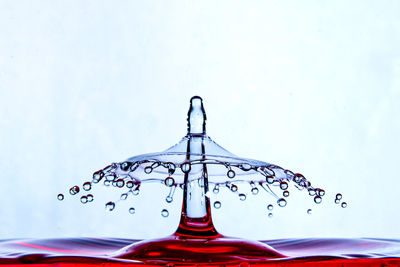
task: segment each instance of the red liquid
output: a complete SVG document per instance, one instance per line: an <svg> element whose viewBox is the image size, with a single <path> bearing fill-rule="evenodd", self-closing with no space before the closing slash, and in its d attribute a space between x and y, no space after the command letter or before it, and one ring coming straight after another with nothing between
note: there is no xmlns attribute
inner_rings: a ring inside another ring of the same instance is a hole
<svg viewBox="0 0 400 267"><path fill-rule="evenodd" d="M25 265L44 266L91 266L100 264L104 266L121 266L125 265L138 266L234 266L336 266L400 266L400 240L356 239L285 239L262 242L269 245L288 257L279 259L259 259L255 260L249 259L249 251L245 251L246 245L242 251L234 251L226 250L215 240L209 244L196 247L189 246L185 248L190 253L191 248L196 255L200 255L196 264L192 262L172 262L167 259L157 262L148 262L144 259L121 259L121 252L131 244L138 242L137 240L80 238L81 239L48 239L26 240L11 240L0 241L0 264L11 266ZM216 258L211 262L207 262L207 254L214 249L213 244L218 244L218 252L225 260L219 262ZM169 238L165 238L164 243L160 243L168 255L168 247L173 244ZM180 257L183 259L189 255L181 252ZM225 259L230 255L230 260ZM241 254L247 256L242 258Z"/></svg>

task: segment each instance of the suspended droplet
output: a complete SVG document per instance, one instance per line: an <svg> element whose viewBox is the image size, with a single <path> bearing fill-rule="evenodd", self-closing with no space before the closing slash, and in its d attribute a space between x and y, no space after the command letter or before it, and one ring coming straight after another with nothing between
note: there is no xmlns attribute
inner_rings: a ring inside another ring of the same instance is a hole
<svg viewBox="0 0 400 267"><path fill-rule="evenodd" d="M229 170L227 173L228 178L232 179L233 178L234 178L236 174L233 170Z"/></svg>
<svg viewBox="0 0 400 267"><path fill-rule="evenodd" d="M335 203L338 204L340 203L340 200L339 199L335 199Z"/></svg>
<svg viewBox="0 0 400 267"><path fill-rule="evenodd" d="M139 164L140 163L136 162L132 164L130 168L130 172L134 172L139 166Z"/></svg>
<svg viewBox="0 0 400 267"><path fill-rule="evenodd" d="M314 198L314 202L318 204L320 204L322 202L322 198L319 196L315 196Z"/></svg>
<svg viewBox="0 0 400 267"><path fill-rule="evenodd" d="M236 185L232 185L230 189L231 189L232 192L237 192L238 188Z"/></svg>
<svg viewBox="0 0 400 267"><path fill-rule="evenodd" d="M78 186L74 186L72 187L71 187L69 191L71 195L75 195L75 194L79 193L80 190Z"/></svg>
<svg viewBox="0 0 400 267"><path fill-rule="evenodd" d="M288 187L288 186L287 182L284 182L284 181L280 183L280 187L282 190L286 190Z"/></svg>
<svg viewBox="0 0 400 267"><path fill-rule="evenodd" d="M298 173L294 175L294 178L293 178L296 183L298 183L305 177L301 174Z"/></svg>
<svg viewBox="0 0 400 267"><path fill-rule="evenodd" d="M318 195L320 196L324 196L325 194L325 190L321 189L318 189Z"/></svg>
<svg viewBox="0 0 400 267"><path fill-rule="evenodd" d="M266 179L267 183L272 184L273 184L275 180L273 176L267 176Z"/></svg>
<svg viewBox="0 0 400 267"><path fill-rule="evenodd" d="M115 206L115 203L111 201L107 203L106 204L105 206L106 210L110 211L114 210Z"/></svg>
<svg viewBox="0 0 400 267"><path fill-rule="evenodd" d="M83 203L84 204L88 202L88 198L86 196L82 196L80 199L81 203Z"/></svg>
<svg viewBox="0 0 400 267"><path fill-rule="evenodd" d="M93 200L93 195L92 194L88 194L87 197L88 202L92 202Z"/></svg>
<svg viewBox="0 0 400 267"><path fill-rule="evenodd" d="M166 186L171 187L173 186L175 182L174 178L170 177L166 177L168 178L165 178L164 183Z"/></svg>
<svg viewBox="0 0 400 267"><path fill-rule="evenodd" d="M289 195L289 190L288 192L287 190L283 192L283 196L286 197L290 196Z"/></svg>
<svg viewBox="0 0 400 267"><path fill-rule="evenodd" d="M257 187L255 187L251 189L252 194L254 195L258 194L259 190Z"/></svg>
<svg viewBox="0 0 400 267"><path fill-rule="evenodd" d="M316 193L314 189L309 189L308 191L310 196L314 196Z"/></svg>
<svg viewBox="0 0 400 267"><path fill-rule="evenodd" d="M105 180L104 183L105 186L110 186L110 182L111 183L109 180Z"/></svg>
<svg viewBox="0 0 400 267"><path fill-rule="evenodd" d="M127 181L126 183L126 187L129 188L133 188L134 184L132 181Z"/></svg>
<svg viewBox="0 0 400 267"><path fill-rule="evenodd" d="M273 213L268 213L268 217L271 218L273 217Z"/></svg>
<svg viewBox="0 0 400 267"><path fill-rule="evenodd" d="M152 172L153 168L150 166L146 166L148 167L145 167L144 171L146 174L150 174Z"/></svg>
<svg viewBox="0 0 400 267"><path fill-rule="evenodd" d="M281 198L280 199L279 198L277 202L280 207L285 207L287 203L285 199Z"/></svg>
<svg viewBox="0 0 400 267"><path fill-rule="evenodd" d="M347 207L347 203L346 202L342 202L341 206L342 208L346 208Z"/></svg>
<svg viewBox="0 0 400 267"><path fill-rule="evenodd" d="M134 214L135 212L135 208L131 207L130 209L129 207L129 212L130 214Z"/></svg>
<svg viewBox="0 0 400 267"><path fill-rule="evenodd" d="M181 168L182 172L187 173L189 173L191 169L191 164L187 162L185 164L184 162L181 166Z"/></svg>
<svg viewBox="0 0 400 267"><path fill-rule="evenodd" d="M128 170L131 164L130 162L124 162L120 164L120 166L121 170L125 171L129 171Z"/></svg>
<svg viewBox="0 0 400 267"><path fill-rule="evenodd" d="M342 198L342 194L338 193L336 196L336 199L341 200Z"/></svg>
<svg viewBox="0 0 400 267"><path fill-rule="evenodd" d="M112 174L105 176L105 178L106 180L111 182L115 180L116 176L113 174Z"/></svg>
<svg viewBox="0 0 400 267"><path fill-rule="evenodd" d="M312 209L308 209L307 212L307 214L312 214Z"/></svg>
<svg viewBox="0 0 400 267"><path fill-rule="evenodd" d="M120 199L122 200L126 200L128 196L128 194L127 193L123 193L122 195L121 193Z"/></svg>
<svg viewBox="0 0 400 267"><path fill-rule="evenodd" d="M91 188L91 183L90 182L86 182L83 184L83 188L85 191L89 191Z"/></svg>
<svg viewBox="0 0 400 267"><path fill-rule="evenodd" d="M168 171L169 175L171 175L175 173L176 166L172 163L171 162L167 163L168 165Z"/></svg>
<svg viewBox="0 0 400 267"><path fill-rule="evenodd" d="M240 169L244 171L248 171L251 170L251 165L249 164L245 163L240 165Z"/></svg>
<svg viewBox="0 0 400 267"><path fill-rule="evenodd" d="M62 194L58 194L57 197L58 200L62 201L64 199L64 195Z"/></svg>
<svg viewBox="0 0 400 267"><path fill-rule="evenodd" d="M171 196L167 196L166 198L166 202L169 203L170 203L174 200L173 199Z"/></svg>
<svg viewBox="0 0 400 267"><path fill-rule="evenodd" d="M271 204L270 203L267 207L268 210L273 210L273 205Z"/></svg>
<svg viewBox="0 0 400 267"><path fill-rule="evenodd" d="M104 175L105 174L101 171L94 173L93 176L93 180L96 184L97 183L101 180Z"/></svg>
<svg viewBox="0 0 400 267"><path fill-rule="evenodd" d="M162 217L168 217L169 215L169 213L167 209L163 209L161 212Z"/></svg>
<svg viewBox="0 0 400 267"><path fill-rule="evenodd" d="M239 196L240 200L242 201L246 200L246 195L242 193L240 193Z"/></svg>
<svg viewBox="0 0 400 267"><path fill-rule="evenodd" d="M118 179L116 182L116 186L120 188L122 188L125 184L124 180L122 179Z"/></svg>
<svg viewBox="0 0 400 267"><path fill-rule="evenodd" d="M219 209L221 206L221 202L217 201L215 201L214 204L214 208Z"/></svg>

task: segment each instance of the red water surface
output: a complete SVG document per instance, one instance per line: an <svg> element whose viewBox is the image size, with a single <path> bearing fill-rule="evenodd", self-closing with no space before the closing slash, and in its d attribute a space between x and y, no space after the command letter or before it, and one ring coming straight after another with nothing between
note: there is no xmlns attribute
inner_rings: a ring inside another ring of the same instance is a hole
<svg viewBox="0 0 400 267"><path fill-rule="evenodd" d="M104 239L96 238L41 239L0 240L0 264L7 266L19 266L23 265L42 266L92 266L96 265L107 266L200 266L329 266L400 266L400 240L374 239L283 239L262 242L285 256L268 258L271 255L265 255L265 259L261 259L256 251L247 251L245 242L242 250L231 250L231 247L225 245L229 244L229 238L203 243L197 247L190 242L185 251L178 256L182 261L168 260L168 250L170 245L174 246L172 237L166 237L159 245L164 247L166 252L165 257L161 256L158 261L148 260L142 257L132 258L131 250L132 244L144 244L144 251L136 255L146 255L151 249L146 252L146 245L151 243L135 240L108 238ZM220 259L207 257L211 255L225 255ZM255 260L251 259L252 252L256 254ZM139 249L141 246L132 246ZM230 257L226 257L228 253Z"/></svg>

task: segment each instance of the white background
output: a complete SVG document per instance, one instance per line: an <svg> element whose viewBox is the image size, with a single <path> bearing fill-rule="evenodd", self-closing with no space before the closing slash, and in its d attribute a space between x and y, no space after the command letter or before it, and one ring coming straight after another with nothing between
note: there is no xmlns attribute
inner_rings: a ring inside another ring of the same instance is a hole
<svg viewBox="0 0 400 267"><path fill-rule="evenodd" d="M269 201L258 195L240 203L236 196L226 195L221 208L213 213L216 226L224 234L260 239L296 237L368 237L399 238L400 202L399 186L400 82L400 1L110 1L3 1L0 5L0 238L79 236L101 236L135 238L157 237L171 233L177 226L181 195L179 190L174 204L166 204L163 200L167 191L159 186L145 188L141 197L129 201L136 209L136 215L130 215L122 204L111 214L104 210L105 201L113 199L112 192L95 194L95 201L89 205L80 204L79 199L67 195L68 187L88 180L92 173L108 164L138 154L163 150L174 144L185 134L188 103L191 96L200 95L204 100L208 118L207 133L217 142L237 155L268 161L304 174L314 185L326 188L327 194L322 205L312 206L304 193L304 203L293 203L275 213L273 219L267 218L266 205ZM333 203L333 196L340 191L349 205L344 210ZM171 210L167 219L159 216L162 207ZM66 199L61 202L55 198L60 191L66 194ZM308 207L314 208L311 216L305 212Z"/></svg>

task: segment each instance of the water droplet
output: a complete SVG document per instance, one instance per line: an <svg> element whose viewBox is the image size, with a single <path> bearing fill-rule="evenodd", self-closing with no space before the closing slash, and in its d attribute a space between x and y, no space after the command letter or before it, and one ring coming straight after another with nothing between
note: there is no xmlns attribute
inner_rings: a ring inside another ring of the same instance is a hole
<svg viewBox="0 0 400 267"><path fill-rule="evenodd" d="M83 203L84 204L88 202L88 198L86 196L82 196L80 199L81 203Z"/></svg>
<svg viewBox="0 0 400 267"><path fill-rule="evenodd" d="M103 178L104 174L102 171L98 171L99 172L95 172L93 175L93 180L96 184L97 183Z"/></svg>
<svg viewBox="0 0 400 267"><path fill-rule="evenodd" d="M166 198L166 202L169 203L170 203L174 200L173 199L171 196L167 196Z"/></svg>
<svg viewBox="0 0 400 267"><path fill-rule="evenodd" d="M172 187L173 186L175 182L174 178L170 177L168 177L164 180L164 184L169 187Z"/></svg>
<svg viewBox="0 0 400 267"><path fill-rule="evenodd" d="M107 175L105 178L107 182L108 180L110 182L115 180L116 176L113 174L109 174L111 175Z"/></svg>
<svg viewBox="0 0 400 267"><path fill-rule="evenodd" d="M122 179L118 179L116 182L116 186L120 188L122 188L125 184L124 180Z"/></svg>
<svg viewBox="0 0 400 267"><path fill-rule="evenodd" d="M280 187L282 190L286 190L288 187L288 186L287 182L282 182L280 183Z"/></svg>
<svg viewBox="0 0 400 267"><path fill-rule="evenodd" d="M163 209L161 212L162 217L168 217L169 215L169 213L167 209Z"/></svg>
<svg viewBox="0 0 400 267"><path fill-rule="evenodd" d="M238 188L236 185L232 185L230 189L231 189L232 192L237 192Z"/></svg>
<svg viewBox="0 0 400 267"><path fill-rule="evenodd" d="M172 163L171 162L167 163L168 165L168 171L169 175L171 175L175 173L176 166Z"/></svg>
<svg viewBox="0 0 400 267"><path fill-rule="evenodd" d="M275 180L273 176L267 176L266 179L267 183L272 184L273 184Z"/></svg>
<svg viewBox="0 0 400 267"><path fill-rule="evenodd" d="M115 203L111 201L107 203L106 204L105 206L106 210L110 211L114 210L115 206Z"/></svg>
<svg viewBox="0 0 400 267"><path fill-rule="evenodd" d="M240 200L242 201L246 200L246 195L242 193L240 193L239 196Z"/></svg>
<svg viewBox="0 0 400 267"><path fill-rule="evenodd" d="M340 200L339 199L335 199L335 203L338 204L340 203Z"/></svg>
<svg viewBox="0 0 400 267"><path fill-rule="evenodd" d="M146 174L150 174L152 172L153 168L150 166L146 166L148 167L145 167L144 171Z"/></svg>
<svg viewBox="0 0 400 267"><path fill-rule="evenodd" d="M297 184L298 183L305 177L301 174L298 173L294 175L294 180Z"/></svg>
<svg viewBox="0 0 400 267"><path fill-rule="evenodd" d="M122 200L126 200L128 196L128 194L127 193L123 193L122 195L121 193L120 199Z"/></svg>
<svg viewBox="0 0 400 267"><path fill-rule="evenodd" d="M130 172L134 172L139 166L139 164L140 163L136 162L132 164L130 168Z"/></svg>
<svg viewBox="0 0 400 267"><path fill-rule="evenodd" d="M217 185L215 185L214 189L213 187L213 192L214 194L218 194L219 192L219 186Z"/></svg>
<svg viewBox="0 0 400 267"><path fill-rule="evenodd" d="M189 173L191 169L191 164L187 162L183 164L182 163L181 168L182 172L187 173Z"/></svg>
<svg viewBox="0 0 400 267"><path fill-rule="evenodd" d="M129 207L129 212L130 214L134 214L135 212L135 208L131 207L130 209Z"/></svg>
<svg viewBox="0 0 400 267"><path fill-rule="evenodd" d="M245 163L240 165L240 169L244 170L242 171L247 171L251 170L251 166L252 165Z"/></svg>
<svg viewBox="0 0 400 267"><path fill-rule="evenodd" d="M320 204L322 202L322 198L319 196L315 196L314 198L314 202L318 204Z"/></svg>
<svg viewBox="0 0 400 267"><path fill-rule="evenodd" d="M288 192L287 190L283 192L283 196L286 197L290 196L289 195L289 190Z"/></svg>
<svg viewBox="0 0 400 267"><path fill-rule="evenodd" d="M268 213L268 217L271 218L273 217L273 213Z"/></svg>
<svg viewBox="0 0 400 267"><path fill-rule="evenodd" d="M307 212L307 214L312 214L312 209L308 209Z"/></svg>
<svg viewBox="0 0 400 267"><path fill-rule="evenodd" d="M318 189L318 195L320 196L324 196L325 194L325 190L321 189Z"/></svg>
<svg viewBox="0 0 400 267"><path fill-rule="evenodd" d="M88 202L92 202L93 200L93 195L92 194L88 194L87 197Z"/></svg>
<svg viewBox="0 0 400 267"><path fill-rule="evenodd" d="M75 194L79 193L80 190L78 186L75 186L71 187L69 192L70 192L71 195L75 195Z"/></svg>
<svg viewBox="0 0 400 267"><path fill-rule="evenodd" d="M316 193L314 189L309 189L308 192L309 190L309 195L312 196L314 196Z"/></svg>
<svg viewBox="0 0 400 267"><path fill-rule="evenodd" d="M104 183L105 186L110 186L110 182L111 183L109 180L105 180Z"/></svg>
<svg viewBox="0 0 400 267"><path fill-rule="evenodd" d="M131 164L130 162L124 162L120 164L120 166L121 170L125 171L129 171L128 170Z"/></svg>
<svg viewBox="0 0 400 267"><path fill-rule="evenodd" d="M129 188L133 188L134 184L132 181L127 181L126 183L126 187Z"/></svg>
<svg viewBox="0 0 400 267"><path fill-rule="evenodd" d="M273 210L273 205L271 204L270 203L267 207L268 210Z"/></svg>
<svg viewBox="0 0 400 267"><path fill-rule="evenodd" d="M221 207L221 202L217 201L214 202L214 206L217 210L218 209Z"/></svg>
<svg viewBox="0 0 400 267"><path fill-rule="evenodd" d="M58 194L57 197L58 200L62 201L64 199L64 195L62 194Z"/></svg>
<svg viewBox="0 0 400 267"><path fill-rule="evenodd" d="M336 199L341 200L342 198L342 196L339 192L336 196Z"/></svg>
<svg viewBox="0 0 400 267"><path fill-rule="evenodd" d="M346 202L342 202L341 206L342 208L346 208L347 207L347 203Z"/></svg>
<svg viewBox="0 0 400 267"><path fill-rule="evenodd" d="M83 188L85 191L89 191L91 188L91 183L90 182L86 182L83 184Z"/></svg>
<svg viewBox="0 0 400 267"><path fill-rule="evenodd" d="M227 173L228 178L232 179L233 178L234 178L236 174L233 170L229 170Z"/></svg>
<svg viewBox="0 0 400 267"><path fill-rule="evenodd" d="M258 194L259 190L257 187L255 187L251 189L252 194L254 195Z"/></svg>
<svg viewBox="0 0 400 267"><path fill-rule="evenodd" d="M279 198L277 202L280 207L285 207L287 203L285 199L281 198L280 199Z"/></svg>

